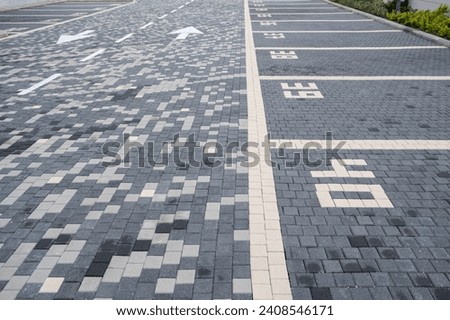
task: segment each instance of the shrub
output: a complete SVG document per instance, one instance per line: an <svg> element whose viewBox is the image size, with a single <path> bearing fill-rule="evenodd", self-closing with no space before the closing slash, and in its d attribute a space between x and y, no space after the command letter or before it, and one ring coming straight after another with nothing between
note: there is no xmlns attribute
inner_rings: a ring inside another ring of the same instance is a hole
<svg viewBox="0 0 450 320"><path fill-rule="evenodd" d="M409 12L403 12L399 13L391 12L386 15L388 19L393 21L398 22L407 26L415 28L431 33L435 34L444 38L450 39L450 17L447 16L448 10L448 5L441 5L439 8L433 11L428 10L424 10Z"/></svg>
<svg viewBox="0 0 450 320"><path fill-rule="evenodd" d="M373 14L382 17L386 17L387 12L388 14L387 5L382 1L384 0L331 0L333 1L340 4L357 9L358 10Z"/></svg>

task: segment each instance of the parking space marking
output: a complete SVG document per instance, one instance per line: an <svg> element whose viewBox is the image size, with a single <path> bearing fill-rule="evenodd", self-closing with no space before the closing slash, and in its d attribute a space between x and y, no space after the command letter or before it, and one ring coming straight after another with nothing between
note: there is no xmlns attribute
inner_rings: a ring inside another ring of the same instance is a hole
<svg viewBox="0 0 450 320"><path fill-rule="evenodd" d="M287 149L296 149L301 150L311 148L312 145L319 146L323 149L333 149L338 147L342 150L450 150L450 140L335 140L331 141L323 140L301 139L271 139L270 141L274 148Z"/></svg>
<svg viewBox="0 0 450 320"><path fill-rule="evenodd" d="M18 95L20 96L25 95L32 92L37 89L51 82L61 76L61 74L55 74L51 76L34 85L29 88L19 92Z"/></svg>
<svg viewBox="0 0 450 320"><path fill-rule="evenodd" d="M275 13L271 12L267 14L270 14L271 16L276 15L282 15L286 16L299 15L338 15L353 15L353 13L351 12L337 12L313 13L307 12L309 13ZM253 13L250 15L255 15L259 16L262 14L258 13Z"/></svg>
<svg viewBox="0 0 450 320"><path fill-rule="evenodd" d="M389 30L289 30L267 31L253 31L253 33L273 33L277 32L288 33L298 34L307 33L323 33L327 34L332 33L400 33L404 31L400 30L391 30L387 29Z"/></svg>
<svg viewBox="0 0 450 320"><path fill-rule="evenodd" d="M249 214L250 250L252 290L254 299L292 299L292 295L287 270L281 231L273 171L270 165L270 153L266 153L262 145L267 134L267 128L260 81L258 75L258 70L254 46L250 12L249 11L248 0L244 2L245 8L245 37L246 49L248 105L248 139L257 143L259 147L248 147L266 161L260 160L255 166L251 166L248 171L249 183Z"/></svg>
<svg viewBox="0 0 450 320"><path fill-rule="evenodd" d="M429 49L449 49L444 46L403 46L401 47L258 47L254 49L259 50L289 50L302 51L309 50L316 51L323 50L321 51L354 50L406 50Z"/></svg>
<svg viewBox="0 0 450 320"><path fill-rule="evenodd" d="M369 19L351 19L347 20L329 19L300 19L294 20L290 19L292 20L270 20L272 22L284 23L297 22L334 22L338 23L355 22L366 22L373 21L375 20ZM259 23L264 22L268 22L269 20L252 20L252 22L256 22Z"/></svg>
<svg viewBox="0 0 450 320"><path fill-rule="evenodd" d="M300 81L304 80L339 81L409 81L413 80L418 81L450 81L450 76L260 76L261 81L262 80L281 81L285 80Z"/></svg>

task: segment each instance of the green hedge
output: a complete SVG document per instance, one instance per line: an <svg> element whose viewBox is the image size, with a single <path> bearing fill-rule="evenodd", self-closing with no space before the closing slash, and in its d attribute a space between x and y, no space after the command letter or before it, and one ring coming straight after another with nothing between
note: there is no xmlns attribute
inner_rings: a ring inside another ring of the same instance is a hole
<svg viewBox="0 0 450 320"><path fill-rule="evenodd" d="M450 39L450 17L447 16L448 10L448 5L442 5L434 11L426 10L417 11L409 12L395 13L394 11L386 15L388 19L405 25L411 27L416 28L422 30L426 32L435 34L444 38Z"/></svg>
<svg viewBox="0 0 450 320"><path fill-rule="evenodd" d="M331 0L334 2L362 11L376 15L381 17L385 17L388 12L388 10L385 3L381 0Z"/></svg>

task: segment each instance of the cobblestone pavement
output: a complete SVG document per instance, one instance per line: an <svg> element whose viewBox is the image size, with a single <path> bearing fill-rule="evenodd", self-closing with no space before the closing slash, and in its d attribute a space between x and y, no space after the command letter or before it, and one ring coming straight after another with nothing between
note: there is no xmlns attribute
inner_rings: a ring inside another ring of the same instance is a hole
<svg viewBox="0 0 450 320"><path fill-rule="evenodd" d="M248 181L246 170L236 164L244 159L236 149L225 150L229 164L211 169L212 164L177 166L173 159L178 155L184 161L189 144L203 145L208 141L242 144L246 141L245 47L242 3L237 1L200 1L141 1L109 12L1 42L1 86L0 257L0 297L4 299L91 299L95 298L138 299L251 299L248 223ZM90 29L95 36L56 45L61 34L75 35ZM203 32L177 40L177 35L169 32L192 26ZM118 164L103 154L102 148L116 150L123 163ZM53 81L32 91L32 86L46 79ZM152 160L162 164L152 167ZM153 160L146 152L156 155Z"/></svg>
<svg viewBox="0 0 450 320"><path fill-rule="evenodd" d="M250 0L141 0L112 10L0 41L0 299L450 299L450 141L449 137L450 49L319 0L276 1ZM257 157L262 160L248 168L243 164Z"/></svg>

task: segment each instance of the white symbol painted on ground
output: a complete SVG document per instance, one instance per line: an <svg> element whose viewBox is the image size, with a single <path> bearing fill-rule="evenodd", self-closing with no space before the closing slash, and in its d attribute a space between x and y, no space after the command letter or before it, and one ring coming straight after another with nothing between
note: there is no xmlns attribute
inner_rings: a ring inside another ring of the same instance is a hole
<svg viewBox="0 0 450 320"><path fill-rule="evenodd" d="M269 33L264 33L265 38L268 39L284 39L285 37L283 33L271 32L267 32Z"/></svg>
<svg viewBox="0 0 450 320"><path fill-rule="evenodd" d="M292 99L320 99L324 98L322 94L318 89L317 85L314 83L308 83L308 86L304 86L300 83L294 83L294 86L291 86L287 83L281 83L281 87L282 87L285 98Z"/></svg>
<svg viewBox="0 0 450 320"><path fill-rule="evenodd" d="M194 27L190 26L191 27L188 27L170 32L169 34L178 34L178 37L177 35L176 40L182 40L186 39L189 35L190 34L202 34L204 33L200 31Z"/></svg>
<svg viewBox="0 0 450 320"><path fill-rule="evenodd" d="M270 14L257 14L257 17L262 18L268 17L272 17L272 15Z"/></svg>
<svg viewBox="0 0 450 320"><path fill-rule="evenodd" d="M65 42L70 42L86 38L95 36L96 35L92 33L95 31L91 30L87 30L75 35L69 35L65 34L61 35L57 43L58 44L67 43Z"/></svg>
<svg viewBox="0 0 450 320"><path fill-rule="evenodd" d="M321 207L358 208L392 208L394 207L383 189L381 185L357 184L315 184L316 193ZM347 170L344 166L363 166L367 165L366 161L362 159L333 159L332 164L333 170L321 171L315 171L311 172L312 177L317 178L376 178L372 171L361 171ZM333 199L331 192L358 193L370 193L373 199Z"/></svg>
<svg viewBox="0 0 450 320"><path fill-rule="evenodd" d="M262 26L276 26L277 24L277 22L273 21L261 21L260 24Z"/></svg>
<svg viewBox="0 0 450 320"><path fill-rule="evenodd" d="M282 51L270 51L271 58L274 59L298 59L298 57L295 52L296 51L286 51L280 50Z"/></svg>

